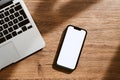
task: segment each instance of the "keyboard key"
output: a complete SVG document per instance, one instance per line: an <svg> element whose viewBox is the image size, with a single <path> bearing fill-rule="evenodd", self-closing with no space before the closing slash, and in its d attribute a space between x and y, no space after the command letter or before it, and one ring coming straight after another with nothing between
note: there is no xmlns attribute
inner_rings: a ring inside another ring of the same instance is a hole
<svg viewBox="0 0 120 80"><path fill-rule="evenodd" d="M20 27L21 27L29 23L30 23L28 19L27 19L23 21L18 24L19 26Z"/></svg>
<svg viewBox="0 0 120 80"><path fill-rule="evenodd" d="M13 20L14 24L18 23L18 21L19 20L15 19Z"/></svg>
<svg viewBox="0 0 120 80"><path fill-rule="evenodd" d="M0 37L3 37L3 33L1 31L0 33Z"/></svg>
<svg viewBox="0 0 120 80"><path fill-rule="evenodd" d="M15 7L15 11L19 11L18 10L22 9L22 7L23 6L19 5Z"/></svg>
<svg viewBox="0 0 120 80"><path fill-rule="evenodd" d="M9 7L5 9L5 11L9 10Z"/></svg>
<svg viewBox="0 0 120 80"><path fill-rule="evenodd" d="M7 11L4 13L5 15L6 16L10 15L8 11Z"/></svg>
<svg viewBox="0 0 120 80"><path fill-rule="evenodd" d="M0 25L4 24L4 20L0 20Z"/></svg>
<svg viewBox="0 0 120 80"><path fill-rule="evenodd" d="M23 31L19 31L18 34L21 34L22 32Z"/></svg>
<svg viewBox="0 0 120 80"><path fill-rule="evenodd" d="M13 28L11 27L7 29L9 30L7 31L12 32L13 30Z"/></svg>
<svg viewBox="0 0 120 80"><path fill-rule="evenodd" d="M3 37L4 38L0 38L0 44L4 42L5 41L7 40Z"/></svg>
<svg viewBox="0 0 120 80"><path fill-rule="evenodd" d="M19 5L20 3L19 2L14 5Z"/></svg>
<svg viewBox="0 0 120 80"><path fill-rule="evenodd" d="M5 29L3 32L4 35L7 35L8 33L7 29L6 31Z"/></svg>
<svg viewBox="0 0 120 80"><path fill-rule="evenodd" d="M15 12L14 9L10 9L9 11L11 14Z"/></svg>
<svg viewBox="0 0 120 80"><path fill-rule="evenodd" d="M17 18L19 19L17 20L22 21L23 19L23 17L21 16Z"/></svg>
<svg viewBox="0 0 120 80"><path fill-rule="evenodd" d="M5 11L3 10L1 11L0 12L1 13Z"/></svg>
<svg viewBox="0 0 120 80"><path fill-rule="evenodd" d="M14 30L18 29L18 27L19 26L15 25L13 27Z"/></svg>
<svg viewBox="0 0 120 80"><path fill-rule="evenodd" d="M15 18L14 15L10 15L9 17L10 19L14 19Z"/></svg>
<svg viewBox="0 0 120 80"><path fill-rule="evenodd" d="M28 28L28 29L32 28L31 24Z"/></svg>
<svg viewBox="0 0 120 80"><path fill-rule="evenodd" d="M17 34L15 30L13 33L12 31L12 36L16 36Z"/></svg>
<svg viewBox="0 0 120 80"><path fill-rule="evenodd" d="M16 5L11 5L10 8L12 8Z"/></svg>
<svg viewBox="0 0 120 80"><path fill-rule="evenodd" d="M14 15L16 16L14 17L18 17L19 15L19 13L17 11Z"/></svg>
<svg viewBox="0 0 120 80"><path fill-rule="evenodd" d="M7 16L4 20L6 21L4 22L8 22L10 20Z"/></svg>
<svg viewBox="0 0 120 80"><path fill-rule="evenodd" d="M22 27L23 32L24 31L28 30L27 29L26 26Z"/></svg>
<svg viewBox="0 0 120 80"><path fill-rule="evenodd" d="M6 37L7 40L11 39L12 37L11 33L10 35L9 33Z"/></svg>
<svg viewBox="0 0 120 80"><path fill-rule="evenodd" d="M27 17L24 11L22 10L19 11L22 16L23 14L24 19L27 18Z"/></svg>
<svg viewBox="0 0 120 80"><path fill-rule="evenodd" d="M4 24L3 27L4 29L8 28L8 24Z"/></svg>
<svg viewBox="0 0 120 80"><path fill-rule="evenodd" d="M1 25L0 27L0 31L4 30L3 29Z"/></svg>
<svg viewBox="0 0 120 80"><path fill-rule="evenodd" d="M13 24L13 22L11 21L7 23L9 24L7 25L12 26Z"/></svg>
<svg viewBox="0 0 120 80"><path fill-rule="evenodd" d="M0 19L3 18L4 18L4 14L2 12L0 15Z"/></svg>

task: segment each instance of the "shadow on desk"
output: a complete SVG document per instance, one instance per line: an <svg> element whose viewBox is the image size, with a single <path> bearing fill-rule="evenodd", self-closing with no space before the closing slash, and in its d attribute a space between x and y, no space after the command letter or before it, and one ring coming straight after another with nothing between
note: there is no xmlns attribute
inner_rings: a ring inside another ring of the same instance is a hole
<svg viewBox="0 0 120 80"><path fill-rule="evenodd" d="M9 66L7 66L7 67L2 69L0 72L0 80L5 80L10 78L12 73L13 73L14 69L18 66L13 64Z"/></svg>
<svg viewBox="0 0 120 80"><path fill-rule="evenodd" d="M58 0L42 0L42 3L41 1L38 3L36 3L41 5L38 5L36 10L34 14L35 15L39 16L38 17L37 16L35 20L37 24L40 28L41 29L39 29L42 34L44 35L44 34L49 32L51 31L56 27L60 25L74 16L81 12L82 12L91 6L99 2L101 0L71 0L65 4L63 5L61 4L65 2L60 1L62 2L59 3L63 6L62 7L61 7L56 10L54 10L54 6ZM65 26L67 26L66 24Z"/></svg>
<svg viewBox="0 0 120 80"><path fill-rule="evenodd" d="M120 45L118 48L118 52L117 50L114 58L113 58L111 63L104 78L102 79L105 80L120 80Z"/></svg>
<svg viewBox="0 0 120 80"><path fill-rule="evenodd" d="M85 10L91 6L95 4L99 1L101 0L71 0L60 8L58 10L54 11L53 10L54 5L55 5L58 0L41 0L40 2L36 2L36 4L41 4L37 6L36 10L33 15L38 17L35 18L34 16L34 20L35 20L37 25L41 27L38 27L40 31L44 36L45 33L49 33L48 32L53 30L56 26L60 25L64 22L76 15L81 12ZM13 70L17 67L14 65L9 66L8 68L4 69L1 71L0 72L0 79L8 79L10 78L12 73L13 73Z"/></svg>

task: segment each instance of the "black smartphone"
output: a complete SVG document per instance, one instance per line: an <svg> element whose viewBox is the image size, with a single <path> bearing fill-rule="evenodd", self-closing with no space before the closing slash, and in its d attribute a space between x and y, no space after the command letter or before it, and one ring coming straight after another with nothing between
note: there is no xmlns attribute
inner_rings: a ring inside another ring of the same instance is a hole
<svg viewBox="0 0 120 80"><path fill-rule="evenodd" d="M73 71L76 67L78 63L79 59L82 49L84 43L87 33L88 32L84 29L79 28L72 25L69 25L66 30L63 41L62 42L61 48L60 48L58 56L56 61L56 65L60 67L66 68Z"/></svg>

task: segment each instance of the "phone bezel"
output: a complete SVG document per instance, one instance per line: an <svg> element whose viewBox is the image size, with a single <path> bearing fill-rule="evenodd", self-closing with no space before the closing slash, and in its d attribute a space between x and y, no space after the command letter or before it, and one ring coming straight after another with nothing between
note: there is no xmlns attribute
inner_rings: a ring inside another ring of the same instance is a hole
<svg viewBox="0 0 120 80"><path fill-rule="evenodd" d="M71 25L68 25L66 29L65 29L63 33L63 37L61 42L59 51L57 52L59 53L58 56L57 55L56 65L62 68L64 68L70 71L74 71L76 68L78 64L82 50L83 50L83 45L84 45L87 34L87 30ZM73 28L80 31L83 30L86 32L84 40L80 51L79 50L79 55L74 69L71 69L64 66L62 66L58 64L57 63L58 58L60 54L59 52L60 52L62 45L63 45L66 34L67 31L69 27L75 27Z"/></svg>

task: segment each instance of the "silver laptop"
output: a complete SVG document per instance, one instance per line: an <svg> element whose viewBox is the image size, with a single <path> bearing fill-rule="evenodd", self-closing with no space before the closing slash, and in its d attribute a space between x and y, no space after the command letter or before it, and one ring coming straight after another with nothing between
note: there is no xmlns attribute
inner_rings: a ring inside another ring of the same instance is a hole
<svg viewBox="0 0 120 80"><path fill-rule="evenodd" d="M5 67L22 59L35 52L39 50L45 46L45 43L34 22L30 14L23 1L24 0L0 0L0 69L1 69Z"/></svg>

